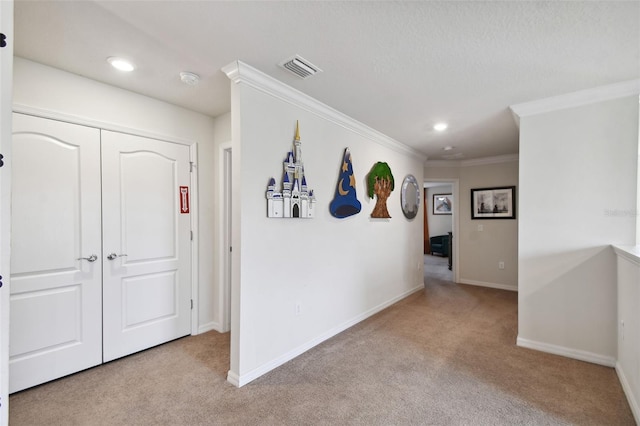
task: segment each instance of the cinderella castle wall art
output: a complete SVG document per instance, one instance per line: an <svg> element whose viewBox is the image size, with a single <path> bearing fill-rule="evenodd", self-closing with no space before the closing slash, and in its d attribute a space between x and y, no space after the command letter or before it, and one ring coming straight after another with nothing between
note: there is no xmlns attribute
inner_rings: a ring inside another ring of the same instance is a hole
<svg viewBox="0 0 640 426"><path fill-rule="evenodd" d="M281 191L276 190L276 180L272 177L269 182L266 193L267 203L267 216L277 218L313 218L316 201L313 191L308 188L302 160L300 135L298 122L296 122L296 129L294 141L294 150L288 152L283 163L283 179Z"/></svg>

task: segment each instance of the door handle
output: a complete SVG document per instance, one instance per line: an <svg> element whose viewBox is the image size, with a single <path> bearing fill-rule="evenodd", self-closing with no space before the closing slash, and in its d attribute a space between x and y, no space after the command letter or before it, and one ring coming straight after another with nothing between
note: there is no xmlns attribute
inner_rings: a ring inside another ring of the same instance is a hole
<svg viewBox="0 0 640 426"><path fill-rule="evenodd" d="M119 257L125 257L128 255L126 254L121 254L119 255L115 253L112 253L107 256L107 259L112 260L113 260Z"/></svg>
<svg viewBox="0 0 640 426"><path fill-rule="evenodd" d="M79 260L86 260L90 262L93 262L97 260L97 255L93 254L92 254L88 257L83 257L76 259Z"/></svg>

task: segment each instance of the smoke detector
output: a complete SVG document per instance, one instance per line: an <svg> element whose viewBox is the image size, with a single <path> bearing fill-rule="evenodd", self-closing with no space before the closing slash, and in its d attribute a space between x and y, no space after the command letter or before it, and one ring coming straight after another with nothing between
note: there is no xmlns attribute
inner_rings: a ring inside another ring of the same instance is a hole
<svg viewBox="0 0 640 426"><path fill-rule="evenodd" d="M282 67L293 73L299 77L305 79L317 73L322 71L320 68L303 58L298 55L296 55L288 59L287 59L279 64Z"/></svg>
<svg viewBox="0 0 640 426"><path fill-rule="evenodd" d="M180 78L182 82L188 85L193 86L197 85L200 79L199 75L195 74L196 73L189 72L183 71L185 72L180 72Z"/></svg>

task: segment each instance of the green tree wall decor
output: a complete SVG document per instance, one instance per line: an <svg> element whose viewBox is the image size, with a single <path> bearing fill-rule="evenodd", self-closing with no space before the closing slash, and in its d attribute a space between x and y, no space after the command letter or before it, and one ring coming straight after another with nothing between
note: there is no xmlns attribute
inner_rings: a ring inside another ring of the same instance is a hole
<svg viewBox="0 0 640 426"><path fill-rule="evenodd" d="M372 218L391 218L387 208L386 202L391 193L394 189L394 178L390 168L386 162L377 162L373 167L367 177L368 189L368 196L373 199L375 194L377 198L375 207L371 215Z"/></svg>

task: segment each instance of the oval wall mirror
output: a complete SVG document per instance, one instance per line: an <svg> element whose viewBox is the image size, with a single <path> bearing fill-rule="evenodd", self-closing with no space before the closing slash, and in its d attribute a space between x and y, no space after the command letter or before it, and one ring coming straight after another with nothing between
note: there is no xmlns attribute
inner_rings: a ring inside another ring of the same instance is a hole
<svg viewBox="0 0 640 426"><path fill-rule="evenodd" d="M420 201L420 189L416 178L412 175L407 175L402 183L401 194L401 205L403 213L407 219L411 219L415 218L418 212Z"/></svg>

